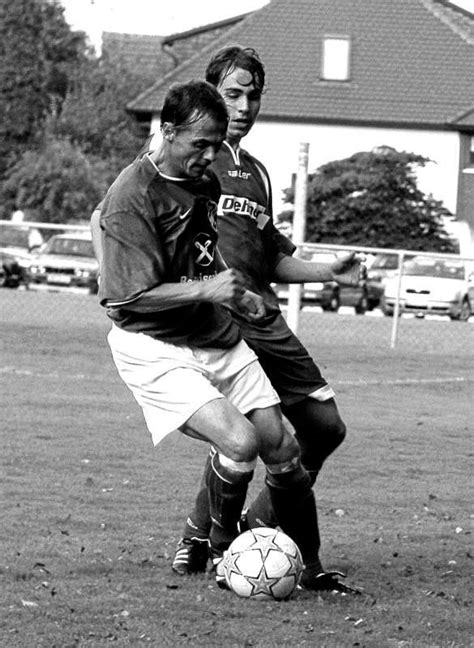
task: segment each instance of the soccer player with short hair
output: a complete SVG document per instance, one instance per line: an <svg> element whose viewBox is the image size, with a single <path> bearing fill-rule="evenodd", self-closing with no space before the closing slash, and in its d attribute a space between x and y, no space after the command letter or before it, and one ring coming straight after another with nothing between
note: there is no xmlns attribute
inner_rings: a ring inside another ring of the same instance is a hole
<svg viewBox="0 0 474 648"><path fill-rule="evenodd" d="M217 252L216 211L220 188L210 168L224 139L228 120L225 104L215 88L202 80L171 87L161 113L162 144L155 152L142 154L116 178L102 204L99 229L93 224L94 243L101 263L99 298L113 324L108 339L117 370L141 407L155 446L175 428L191 437L211 443L210 469L205 479L205 492L212 521L207 530L218 585L224 584L221 557L237 533L237 525L258 455L266 465L268 490L280 527L298 543L305 542L305 524L316 525L316 511L310 476L300 463L299 446L282 424L279 399L249 346L241 338L240 330L229 311L237 311L243 319L257 319L264 314L263 299L245 288L241 272L224 267Z"/></svg>
<svg viewBox="0 0 474 648"><path fill-rule="evenodd" d="M250 131L258 115L265 83L264 66L254 49L231 46L223 49L214 56L207 67L206 79L216 87L225 101L229 115L226 138L211 167L219 178L222 190L217 213L219 248L228 266L238 269L243 275L246 287L263 297L266 308L265 318L253 322L234 314L246 342L255 352L282 401L282 410L294 427L302 455L302 462L309 472L313 485L325 459L343 442L346 430L337 408L333 391L301 342L290 330L280 310L271 282L297 283L332 280L355 285L363 272L358 255L351 254L333 264L309 263L291 256L296 249L291 242L280 234L273 224L271 186L268 174L263 164L240 146L241 139ZM173 570L181 575L202 571L205 567L205 553L203 549L211 522L205 491L201 489L197 496L194 508L187 520L173 563ZM316 554L314 542L310 543L308 552L300 545L306 567L300 584L306 589L323 590L354 591L339 580L342 574L323 570L318 553L320 542L317 526L307 534L316 533ZM277 522L268 489L263 489L248 509L242 521L241 529L257 526L275 526ZM211 470L208 463L205 475Z"/></svg>

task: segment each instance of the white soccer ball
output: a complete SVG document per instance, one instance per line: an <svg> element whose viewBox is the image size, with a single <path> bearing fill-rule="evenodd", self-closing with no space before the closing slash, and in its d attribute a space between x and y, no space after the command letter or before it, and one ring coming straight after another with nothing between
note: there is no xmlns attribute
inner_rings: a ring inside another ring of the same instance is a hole
<svg viewBox="0 0 474 648"><path fill-rule="evenodd" d="M284 600L289 598L296 588L304 567L300 551L292 539L282 532L272 528L259 527L247 531L238 536L231 544L225 555L224 564L225 577L229 588L239 596L247 598Z"/></svg>

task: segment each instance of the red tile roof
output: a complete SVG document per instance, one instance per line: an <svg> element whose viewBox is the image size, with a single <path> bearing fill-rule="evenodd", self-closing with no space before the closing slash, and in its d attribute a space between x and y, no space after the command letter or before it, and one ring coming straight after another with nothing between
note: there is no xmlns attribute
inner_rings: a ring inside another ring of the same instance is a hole
<svg viewBox="0 0 474 648"><path fill-rule="evenodd" d="M474 128L474 17L471 13L452 6L445 0L272 0L270 4L250 15L128 104L131 112L158 113L170 83L203 76L209 57L222 46L232 43L255 47L265 63L267 78L267 90L262 103L261 116L267 119L310 122L390 124L434 128ZM351 80L347 82L320 81L323 36L348 36L351 40Z"/></svg>

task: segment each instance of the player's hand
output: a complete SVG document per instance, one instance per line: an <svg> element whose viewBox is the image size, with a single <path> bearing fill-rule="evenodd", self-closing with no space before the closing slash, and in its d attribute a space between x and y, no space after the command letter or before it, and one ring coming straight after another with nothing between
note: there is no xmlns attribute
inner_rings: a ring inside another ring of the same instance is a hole
<svg viewBox="0 0 474 648"><path fill-rule="evenodd" d="M331 264L331 270L334 280L341 285L356 286L367 276L367 270L363 262L365 259L365 255L358 253L352 252L340 257Z"/></svg>
<svg viewBox="0 0 474 648"><path fill-rule="evenodd" d="M250 321L257 321L264 317L266 313L266 310L263 298L259 295L248 290L246 290L244 294L236 306L235 310L236 310Z"/></svg>
<svg viewBox="0 0 474 648"><path fill-rule="evenodd" d="M205 297L206 301L222 304L228 307L235 308L243 297L245 292L244 279L242 274L238 271L231 268L223 271L219 273L211 279L202 283L202 287L205 292Z"/></svg>

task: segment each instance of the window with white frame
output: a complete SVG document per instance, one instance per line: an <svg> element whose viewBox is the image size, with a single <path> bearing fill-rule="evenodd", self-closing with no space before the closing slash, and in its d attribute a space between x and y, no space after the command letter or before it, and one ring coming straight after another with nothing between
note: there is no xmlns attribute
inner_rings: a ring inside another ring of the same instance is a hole
<svg viewBox="0 0 474 648"><path fill-rule="evenodd" d="M322 62L321 79L329 81L347 81L350 77L350 55L351 45L350 38L345 36L326 36L323 40Z"/></svg>

